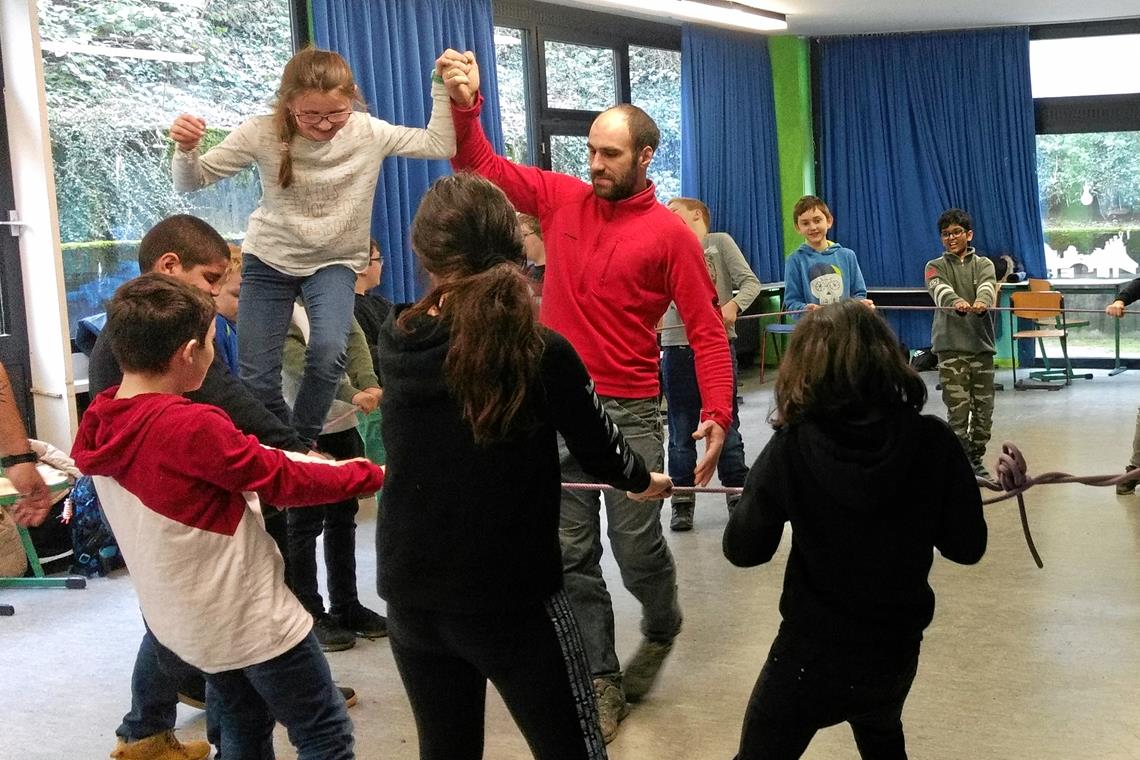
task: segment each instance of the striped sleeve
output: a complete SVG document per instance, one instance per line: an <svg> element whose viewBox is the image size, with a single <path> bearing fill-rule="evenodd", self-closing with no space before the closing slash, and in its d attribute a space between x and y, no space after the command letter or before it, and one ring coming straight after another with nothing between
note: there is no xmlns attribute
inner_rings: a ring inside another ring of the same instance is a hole
<svg viewBox="0 0 1140 760"><path fill-rule="evenodd" d="M939 260L933 260L927 264L925 271L925 278L926 286L935 304L940 307L949 307L961 299L953 287L943 278L937 265Z"/></svg>
<svg viewBox="0 0 1140 760"><path fill-rule="evenodd" d="M992 261L987 258L975 256L978 266L975 301L981 301L986 307L993 307L997 302L997 285L995 269Z"/></svg>

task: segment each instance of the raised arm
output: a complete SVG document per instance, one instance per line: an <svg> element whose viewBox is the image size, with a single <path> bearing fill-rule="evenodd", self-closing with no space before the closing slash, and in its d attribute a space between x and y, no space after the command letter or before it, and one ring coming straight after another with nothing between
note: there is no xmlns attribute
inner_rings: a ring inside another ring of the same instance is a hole
<svg viewBox="0 0 1140 760"><path fill-rule="evenodd" d="M231 132L216 146L203 155L199 155L199 143L205 132L205 122L195 117L184 114L178 117L172 125L170 133L177 146L173 153L172 166L174 189L179 192L187 192L200 189L239 172L253 164L258 119L247 121Z"/></svg>
<svg viewBox="0 0 1140 760"><path fill-rule="evenodd" d="M381 149L385 155L393 155L412 158L437 159L450 159L455 155L456 143L455 131L447 88L433 76L431 89L432 101L432 111L426 128L419 128L395 125L374 119L373 127L381 141Z"/></svg>
<svg viewBox="0 0 1140 760"><path fill-rule="evenodd" d="M518 165L496 154L483 132L479 119L483 99L478 90L478 65L472 52L460 53L448 49L437 62L437 71L445 81L451 97L456 136L456 152L451 164L455 171L470 171L486 178L501 188L518 211L540 217L555 204L561 194L588 191L588 186L579 179L562 174Z"/></svg>

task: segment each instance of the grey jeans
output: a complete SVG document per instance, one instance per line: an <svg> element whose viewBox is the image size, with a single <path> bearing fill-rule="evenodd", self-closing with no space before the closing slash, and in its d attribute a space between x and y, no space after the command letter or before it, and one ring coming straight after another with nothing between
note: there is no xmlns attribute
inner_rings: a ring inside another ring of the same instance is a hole
<svg viewBox="0 0 1140 760"><path fill-rule="evenodd" d="M682 617L677 595L675 563L663 535L660 520L662 501L638 502L629 499L624 492L604 492L610 545L626 588L642 605L641 631L646 638L661 642L671 641L681 629ZM613 605L600 566L602 551L599 491L562 491L560 531L565 587L580 627L591 671L595 676L619 674L620 666L615 649ZM663 433L657 398L629 399L601 397L605 409L622 433L630 447L642 457L650 471L664 471ZM562 478L566 482L595 482L582 469L559 438Z"/></svg>

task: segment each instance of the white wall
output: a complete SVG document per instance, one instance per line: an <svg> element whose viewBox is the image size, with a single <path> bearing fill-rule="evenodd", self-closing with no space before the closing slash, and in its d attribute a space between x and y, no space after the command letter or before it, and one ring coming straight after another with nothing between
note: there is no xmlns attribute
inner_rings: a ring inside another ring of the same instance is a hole
<svg viewBox="0 0 1140 760"><path fill-rule="evenodd" d="M38 437L68 451L77 426L74 382L66 308L66 299L39 36L35 0L0 0L0 33L5 79L4 95L16 207L22 221L26 223L20 236L20 253L28 326L32 387Z"/></svg>

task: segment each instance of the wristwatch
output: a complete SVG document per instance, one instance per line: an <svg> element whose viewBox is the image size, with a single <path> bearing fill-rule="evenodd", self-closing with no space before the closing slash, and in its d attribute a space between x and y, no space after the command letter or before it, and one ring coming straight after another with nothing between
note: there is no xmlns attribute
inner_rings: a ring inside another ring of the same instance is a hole
<svg viewBox="0 0 1140 760"><path fill-rule="evenodd" d="M6 468L23 463L33 463L38 461L38 455L34 452L29 451L25 453L0 457L0 467Z"/></svg>

